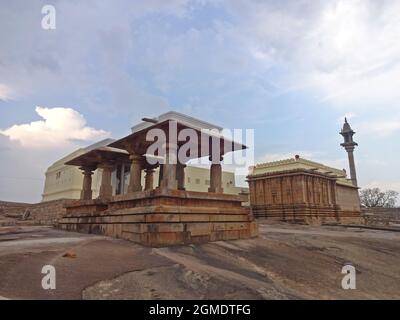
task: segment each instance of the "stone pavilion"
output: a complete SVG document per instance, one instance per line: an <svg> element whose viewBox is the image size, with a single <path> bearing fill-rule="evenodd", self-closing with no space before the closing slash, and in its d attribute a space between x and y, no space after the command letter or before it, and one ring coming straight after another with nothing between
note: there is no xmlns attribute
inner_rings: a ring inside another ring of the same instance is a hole
<svg viewBox="0 0 400 320"><path fill-rule="evenodd" d="M73 231L101 234L129 240L148 246L163 246L223 240L229 240L256 237L258 233L258 227L251 214L249 208L241 205L248 200L246 195L223 194L221 163L225 154L229 152L246 149L246 146L224 138L220 133L221 128L203 121L174 112L170 112L153 119L144 118L142 123L133 128L133 133L106 146L94 149L71 160L66 164L80 167L84 176L81 194L81 198L66 206L66 214L59 223L60 228ZM185 191L185 167L188 160L208 156L211 163L210 174L210 186L207 192ZM128 194L112 195L111 180L111 173L114 167L123 163L129 163L130 169ZM93 172L96 168L103 168L99 198L92 199L91 180ZM166 138L154 154L147 154L157 140L151 138L153 132L164 133ZM158 166L161 174L157 185L154 189L153 172ZM196 133L196 139L178 139L189 130ZM185 162L178 156L185 147ZM142 171L145 171L145 184L141 184ZM186 152L189 145L195 153Z"/></svg>

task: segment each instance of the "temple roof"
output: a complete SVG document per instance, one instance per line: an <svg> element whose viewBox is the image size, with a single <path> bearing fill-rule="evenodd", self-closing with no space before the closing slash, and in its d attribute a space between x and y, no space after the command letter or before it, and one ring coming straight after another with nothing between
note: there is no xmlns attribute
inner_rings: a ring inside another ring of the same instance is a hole
<svg viewBox="0 0 400 320"><path fill-rule="evenodd" d="M221 128L208 124L207 129L203 126L199 126L199 123L191 121L187 121L189 117L185 116L187 120L178 118L180 117L173 117L170 115L182 115L177 113L167 113L164 120L151 119L157 123L152 123L150 122L136 126L131 134L112 143L109 146L134 152L138 154L146 154L148 147L154 143L154 141L147 141L146 138L147 133L152 129L161 129L165 134L168 139L169 133L169 127L170 123L176 123L178 135L183 129L191 129L195 130L198 139L195 141L193 147L198 147L198 157L203 156L209 156L211 153L211 144L202 144L202 135L210 139L215 138L211 141L219 140L221 154L225 154L225 147L231 146L229 151L235 151L248 148L245 145L235 142L223 136L221 132ZM186 141L177 141L178 145L180 146L187 143ZM204 132L203 129L214 130L211 132Z"/></svg>
<svg viewBox="0 0 400 320"><path fill-rule="evenodd" d="M53 163L49 167L46 172L48 172L58 170L65 165L65 163L71 160L76 158L81 155L86 153L94 149L105 146L116 140L109 138L97 142L90 145L86 147L78 149L69 154Z"/></svg>
<svg viewBox="0 0 400 320"><path fill-rule="evenodd" d="M167 120L171 120L179 122L193 128L202 129L216 129L220 132L223 128L219 126L210 123L190 116L174 111L170 111L153 118L148 119L155 122L152 123L158 122L162 122ZM132 132L137 132L147 128L151 126L151 122L147 121L144 121L136 125L131 128ZM145 119L147 118L143 118L143 120Z"/></svg>
<svg viewBox="0 0 400 320"><path fill-rule="evenodd" d="M95 149L92 149L87 152L80 155L70 160L65 163L67 165L81 166L94 167L96 168L97 166L106 162L119 161L129 162L129 154L124 150L119 149L107 146L103 146Z"/></svg>
<svg viewBox="0 0 400 320"><path fill-rule="evenodd" d="M301 158L297 155L296 157L277 161L269 162L258 164L251 168L250 175L254 175L258 174L267 173L282 172L297 169L306 169L325 174L337 178L337 183L345 185L352 185L351 180L347 179L346 171L327 166L323 164L309 160Z"/></svg>
<svg viewBox="0 0 400 320"><path fill-rule="evenodd" d="M69 165L84 167L90 167L97 168L99 165L107 163L113 164L118 163L130 163L129 154L126 150L116 148L108 146L104 146L94 149L90 149L88 152L81 154L66 162L64 164ZM157 167L157 164L152 164L148 161L145 161L145 159L154 158L158 158L146 155L143 161L142 165L144 169L148 169Z"/></svg>

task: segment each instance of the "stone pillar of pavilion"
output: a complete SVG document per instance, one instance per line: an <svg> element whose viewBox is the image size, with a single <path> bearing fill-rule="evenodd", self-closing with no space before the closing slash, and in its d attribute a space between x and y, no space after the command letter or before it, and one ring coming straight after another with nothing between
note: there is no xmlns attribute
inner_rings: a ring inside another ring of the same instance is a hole
<svg viewBox="0 0 400 320"><path fill-rule="evenodd" d="M145 190L151 190L153 189L154 177L153 179L155 169L146 169L145 172Z"/></svg>
<svg viewBox="0 0 400 320"><path fill-rule="evenodd" d="M185 190L185 169L186 165L181 163L178 163L176 167L176 171L177 185L178 190Z"/></svg>
<svg viewBox="0 0 400 320"><path fill-rule="evenodd" d="M99 198L102 199L107 200L111 198L112 196L112 183L111 179L112 173L114 166L112 163L105 163L100 165L97 167L103 169L102 173L102 177L100 189L99 194Z"/></svg>
<svg viewBox="0 0 400 320"><path fill-rule="evenodd" d="M169 144L164 145L165 155L165 162L163 166L163 173L162 177L161 186L163 188L176 190L178 187L178 183L176 175L177 161L177 149L178 149L177 145L172 143L167 143Z"/></svg>
<svg viewBox="0 0 400 320"><path fill-rule="evenodd" d="M130 173L130 180L128 188L129 193L133 192L142 191L141 179L142 161L142 156L135 154L131 154L129 158L130 158L131 162Z"/></svg>
<svg viewBox="0 0 400 320"><path fill-rule="evenodd" d="M163 173L164 164L161 164L160 162L159 169L159 174L158 183L158 187L161 187L162 183Z"/></svg>
<svg viewBox="0 0 400 320"><path fill-rule="evenodd" d="M218 158L216 160L214 156L214 158L210 157L210 161L212 161L211 167L210 170L210 186L208 190L209 192L216 193L223 193L222 182L222 170L221 163L220 163L223 159L222 155Z"/></svg>
<svg viewBox="0 0 400 320"><path fill-rule="evenodd" d="M92 167L88 167L84 166L86 167L80 167L80 169L84 172L82 172L84 176L80 199L83 200L91 200L92 198L92 179L93 171L97 168Z"/></svg>

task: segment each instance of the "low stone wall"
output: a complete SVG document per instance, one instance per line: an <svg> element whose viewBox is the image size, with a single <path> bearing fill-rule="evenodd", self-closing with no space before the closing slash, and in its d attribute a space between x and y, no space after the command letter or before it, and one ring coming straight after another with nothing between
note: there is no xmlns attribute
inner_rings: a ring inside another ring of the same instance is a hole
<svg viewBox="0 0 400 320"><path fill-rule="evenodd" d="M46 202L42 202L34 204L20 203L4 202L0 202L0 212L3 216L16 219L17 221L24 220L32 222L36 224L52 225L57 223L60 218L67 212L64 206L74 200L66 199L60 199Z"/></svg>
<svg viewBox="0 0 400 320"><path fill-rule="evenodd" d="M362 209L362 214L365 220L365 225L376 226L380 226L391 227L400 229L400 208L370 208L366 209Z"/></svg>
<svg viewBox="0 0 400 320"><path fill-rule="evenodd" d="M28 206L31 204L25 203L10 202L4 201L0 201L0 226L2 226L15 225L18 220L22 218L23 214Z"/></svg>
<svg viewBox="0 0 400 320"><path fill-rule="evenodd" d="M65 206L75 200L63 199L59 199L61 200L56 200L45 202L38 203L31 206L27 209L30 211L30 218L39 224L50 224L52 225L57 223L62 217L66 212Z"/></svg>
<svg viewBox="0 0 400 320"><path fill-rule="evenodd" d="M9 201L0 201L0 209L6 208L19 207L25 207L30 205L31 204L27 203L11 202Z"/></svg>
<svg viewBox="0 0 400 320"><path fill-rule="evenodd" d="M21 212L23 213L26 208L32 204L26 203L10 202L4 201L0 201L0 215L6 215L10 216L14 215L18 216Z"/></svg>
<svg viewBox="0 0 400 320"><path fill-rule="evenodd" d="M363 214L386 215L387 215L395 217L400 217L400 207L397 208L363 208L362 210Z"/></svg>

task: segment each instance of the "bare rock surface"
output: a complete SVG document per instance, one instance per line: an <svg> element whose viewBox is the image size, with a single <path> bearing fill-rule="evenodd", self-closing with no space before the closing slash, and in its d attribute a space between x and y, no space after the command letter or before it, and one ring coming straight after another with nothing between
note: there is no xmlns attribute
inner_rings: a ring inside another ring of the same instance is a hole
<svg viewBox="0 0 400 320"><path fill-rule="evenodd" d="M400 299L400 232L354 228L276 224L260 222L260 238L164 248L148 248L126 241L99 236L66 232L46 227L13 226L0 228L0 297L12 299L204 299ZM41 268L47 264L55 265L57 275L57 290L42 290L41 285ZM357 290L343 290L341 286L342 268L347 263L353 264L357 271Z"/></svg>

